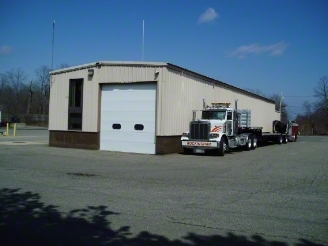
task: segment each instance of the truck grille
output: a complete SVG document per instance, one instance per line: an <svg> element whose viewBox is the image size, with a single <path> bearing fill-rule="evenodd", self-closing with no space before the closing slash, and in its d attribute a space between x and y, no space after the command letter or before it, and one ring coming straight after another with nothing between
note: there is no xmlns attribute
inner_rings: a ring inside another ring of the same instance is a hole
<svg viewBox="0 0 328 246"><path fill-rule="evenodd" d="M191 140L207 140L209 139L210 129L210 123L208 122L201 122L195 121L190 123L190 136Z"/></svg>

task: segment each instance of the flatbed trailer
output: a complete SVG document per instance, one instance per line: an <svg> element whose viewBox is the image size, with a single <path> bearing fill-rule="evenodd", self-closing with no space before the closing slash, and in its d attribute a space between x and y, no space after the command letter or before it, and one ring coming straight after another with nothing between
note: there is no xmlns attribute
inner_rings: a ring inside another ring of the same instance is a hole
<svg viewBox="0 0 328 246"><path fill-rule="evenodd" d="M238 131L238 135L243 134L251 134L255 137L256 137L258 143L267 144L265 143L272 142L280 144L283 143L286 143L291 140L289 134L284 131L284 129L279 130L276 132L262 132L262 127L240 127Z"/></svg>
<svg viewBox="0 0 328 246"><path fill-rule="evenodd" d="M227 152L235 148L243 148L246 150L256 149L258 144L258 143L265 144L269 142L273 142L279 144L286 143L289 141L296 141L298 132L298 124L295 122L282 123L281 121L276 120L272 122L272 132L263 132L263 127L250 127L250 110L243 110L239 112L237 110L230 108L230 103L212 103L212 107L208 107L202 110L202 119L191 121L189 125L189 131L182 134L181 139L182 146L185 154L198 153L205 153L205 151L216 151L219 156L223 156ZM246 126L242 125L244 122Z"/></svg>

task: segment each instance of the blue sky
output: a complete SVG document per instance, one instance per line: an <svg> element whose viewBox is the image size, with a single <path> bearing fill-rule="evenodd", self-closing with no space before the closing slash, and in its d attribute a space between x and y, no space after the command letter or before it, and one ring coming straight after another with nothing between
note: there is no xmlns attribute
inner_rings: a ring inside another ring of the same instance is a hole
<svg viewBox="0 0 328 246"><path fill-rule="evenodd" d="M99 61L142 61L143 19L145 24L144 43L144 61L157 62L169 62L244 89L248 88L261 91L267 95L283 93L285 102L289 105L289 109L296 113L302 112L302 103L306 100L314 102L313 89L321 77L328 76L328 0L277 0L273 1L253 0L145 0L47 1L22 0L18 1L0 0L0 74L12 69L21 68L28 76L28 81L35 78L35 69L43 65L52 66L52 40L53 22L55 19L54 68L58 68L62 62L74 66Z"/></svg>

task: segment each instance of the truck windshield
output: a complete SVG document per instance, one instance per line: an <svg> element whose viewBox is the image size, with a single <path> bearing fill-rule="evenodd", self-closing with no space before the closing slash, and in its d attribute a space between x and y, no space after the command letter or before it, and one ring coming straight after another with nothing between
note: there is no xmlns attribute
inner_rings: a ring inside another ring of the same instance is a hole
<svg viewBox="0 0 328 246"><path fill-rule="evenodd" d="M213 119L224 120L226 115L226 111L202 111L202 119Z"/></svg>

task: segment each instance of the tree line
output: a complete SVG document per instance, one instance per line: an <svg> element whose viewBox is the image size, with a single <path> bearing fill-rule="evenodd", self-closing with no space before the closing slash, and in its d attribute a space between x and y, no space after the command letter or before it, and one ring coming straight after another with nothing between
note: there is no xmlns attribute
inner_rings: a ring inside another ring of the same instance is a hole
<svg viewBox="0 0 328 246"><path fill-rule="evenodd" d="M261 91L247 88L245 89L255 94L266 97L275 101L275 107L276 111L281 111L281 121L285 123L290 120L295 120L299 125L299 130L301 135L328 135L328 76L323 76L318 80L316 87L313 88L313 95L316 99L316 101L312 103L305 101L302 105L304 113L298 114L293 118L291 113L296 114L291 111L286 103L282 101L281 96L277 94L273 94L268 97Z"/></svg>
<svg viewBox="0 0 328 246"><path fill-rule="evenodd" d="M20 68L10 70L0 74L0 101L1 121L4 122L11 121L12 118L21 118L28 117L32 115L47 116L49 112L50 84L50 68L44 65L43 65L35 70L35 79L31 80L27 80L27 74ZM58 67L63 68L70 66L67 64L62 64Z"/></svg>
<svg viewBox="0 0 328 246"><path fill-rule="evenodd" d="M324 76L319 79L316 86L314 89L314 96L317 100L313 103L306 101L302 104L305 113L296 115L296 121L299 123L300 133L304 135L328 135L328 76Z"/></svg>

